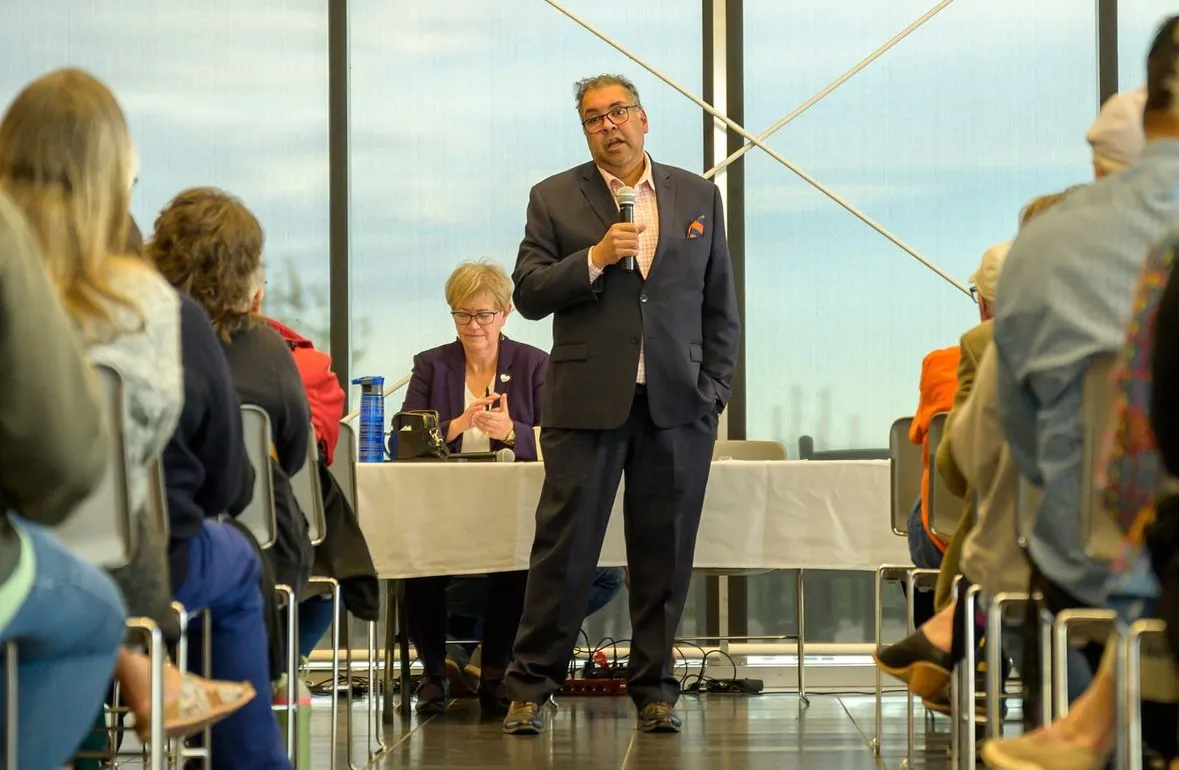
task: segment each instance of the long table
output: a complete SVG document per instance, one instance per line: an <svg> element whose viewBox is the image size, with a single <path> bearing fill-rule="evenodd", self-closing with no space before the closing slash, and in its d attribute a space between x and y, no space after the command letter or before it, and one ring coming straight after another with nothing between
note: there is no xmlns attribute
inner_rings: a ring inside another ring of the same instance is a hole
<svg viewBox="0 0 1179 770"><path fill-rule="evenodd" d="M891 532L889 463L885 461L716 461L712 465L694 561L696 569L757 570L801 569L874 570L882 563L909 563L906 542ZM545 474L540 463L361 463L357 465L358 515L379 575L387 579L483 573L526 569L534 532L534 514ZM615 505L599 564L603 566L626 565L620 494Z"/></svg>
<svg viewBox="0 0 1179 770"><path fill-rule="evenodd" d="M717 461L712 464L694 559L694 568L733 571L796 569L875 570L882 563L909 563L907 543L891 531L889 462L883 461ZM535 510L545 475L540 463L404 463L356 464L357 512L379 576L396 582L409 578L445 575L478 574L526 569L533 538ZM601 566L625 566L621 488L613 509L600 560ZM386 662L393 658L395 627L405 628L403 590L390 588L384 649ZM409 714L409 656L407 634L401 633L399 645L403 717ZM806 701L804 679L803 580L798 581L799 634L797 638L799 694ZM384 718L393 719L392 666L385 666Z"/></svg>

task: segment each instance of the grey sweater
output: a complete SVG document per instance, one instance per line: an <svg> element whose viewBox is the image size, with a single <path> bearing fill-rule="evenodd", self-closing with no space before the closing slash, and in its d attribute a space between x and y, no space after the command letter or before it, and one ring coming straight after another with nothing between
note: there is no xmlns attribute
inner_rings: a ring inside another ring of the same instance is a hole
<svg viewBox="0 0 1179 770"><path fill-rule="evenodd" d="M31 233L14 204L0 192L0 512L15 511L28 520L45 525L57 525L99 484L107 458L105 428L95 382L84 359L72 326L48 278ZM8 579L19 560L20 544L6 519L0 520L0 583Z"/></svg>

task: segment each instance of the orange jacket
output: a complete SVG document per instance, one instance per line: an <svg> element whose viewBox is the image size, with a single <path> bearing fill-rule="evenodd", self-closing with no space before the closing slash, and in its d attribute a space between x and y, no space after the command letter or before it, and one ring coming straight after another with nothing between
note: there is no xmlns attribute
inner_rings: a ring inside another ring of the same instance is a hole
<svg viewBox="0 0 1179 770"><path fill-rule="evenodd" d="M315 349L310 341L283 324L271 318L266 318L267 323L282 336L290 348L301 377L308 400L313 425L321 454L330 466L339 435L339 422L344 415L345 393L331 367L331 356Z"/></svg>
<svg viewBox="0 0 1179 770"><path fill-rule="evenodd" d="M950 411L957 388L957 372L960 356L960 346L931 351L923 360L920 387L919 405L910 429L909 439L912 443L922 445L923 472L921 485L922 495L922 520L925 531L933 543L944 553L947 546L946 542L934 535L929 524L928 491L930 480L930 463L928 439L928 430L933 417L938 413Z"/></svg>

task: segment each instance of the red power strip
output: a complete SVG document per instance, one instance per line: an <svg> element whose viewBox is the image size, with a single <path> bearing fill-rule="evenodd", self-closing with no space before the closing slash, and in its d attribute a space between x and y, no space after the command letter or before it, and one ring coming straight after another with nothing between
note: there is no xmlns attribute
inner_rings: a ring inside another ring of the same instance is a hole
<svg viewBox="0 0 1179 770"><path fill-rule="evenodd" d="M577 697L588 696L622 696L627 694L627 685L625 679L578 678L567 680L559 692L560 695Z"/></svg>

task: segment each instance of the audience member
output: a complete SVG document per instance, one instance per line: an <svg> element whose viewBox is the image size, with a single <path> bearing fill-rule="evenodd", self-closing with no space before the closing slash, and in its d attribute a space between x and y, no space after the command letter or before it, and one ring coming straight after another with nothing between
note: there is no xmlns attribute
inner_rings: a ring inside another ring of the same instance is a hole
<svg viewBox="0 0 1179 770"><path fill-rule="evenodd" d="M190 668L197 670L202 657L203 619L197 612L207 608L211 614L212 675L220 679L248 681L257 693L270 691L270 668L260 552L245 528L216 520L224 514L236 517L248 504L254 491L254 470L245 454L241 413L222 346L203 309L189 296L180 296L180 327L185 399L178 425L163 453L163 462L170 526L170 560L174 597L190 611ZM219 770L291 768L269 700L258 697L212 730L212 765Z"/></svg>
<svg viewBox="0 0 1179 770"><path fill-rule="evenodd" d="M0 378L0 605L0 644L15 642L18 667L18 766L23 770L58 770L75 751L100 712L125 632L126 610L120 593L109 576L72 554L47 528L61 523L100 483L108 457L102 407L76 337L47 276L31 234L7 195L0 194L0 368L23 376ZM7 698L0 700L0 723L6 718Z"/></svg>
<svg viewBox="0 0 1179 770"><path fill-rule="evenodd" d="M1174 18L1163 26L1148 57L1148 96L1144 121L1146 144L1138 161L1118 173L1069 194L1063 202L1029 224L1015 240L1001 278L994 328L998 370L998 407L1004 434L1021 475L1044 492L1039 505L1020 526L1025 530L1032 567L1031 589L1044 597L1043 608L1052 615L1067 608L1104 605L1109 568L1085 554L1079 516L1082 464L1081 400L1084 375L1095 356L1113 353L1121 346L1136 278L1151 247L1179 215L1179 125L1170 88L1177 58ZM1082 650L1083 662L1074 655L1069 688L1084 687L1100 661L1101 647L1091 644ZM1026 645L1021 673L1032 685L1033 708L1039 668L1038 645Z"/></svg>
<svg viewBox="0 0 1179 770"><path fill-rule="evenodd" d="M134 154L122 111L107 87L83 71L59 70L34 81L17 96L0 123L0 183L28 219L49 275L91 361L115 367L122 375L126 408L123 430L127 459L128 497L138 543L129 566L114 573L131 615L151 617L163 628L175 628L165 543L147 514L148 464L159 455L176 425L182 399L177 296L146 263L125 254ZM240 707L254 695L248 685L209 681L165 667L165 731L169 736L194 732ZM124 650L117 660L116 673L141 735L147 732L150 719L150 667L146 657Z"/></svg>
<svg viewBox="0 0 1179 770"><path fill-rule="evenodd" d="M278 333L251 312L253 290L262 267L263 230L255 217L238 199L214 188L194 188L179 193L157 217L149 254L167 281L202 305L221 341L240 403L262 407L270 418L273 439L271 469L275 488L277 539L267 553L278 583L290 586L302 597L313 563L307 521L293 494L289 480L306 462L309 438L310 410L297 368L287 346Z"/></svg>

